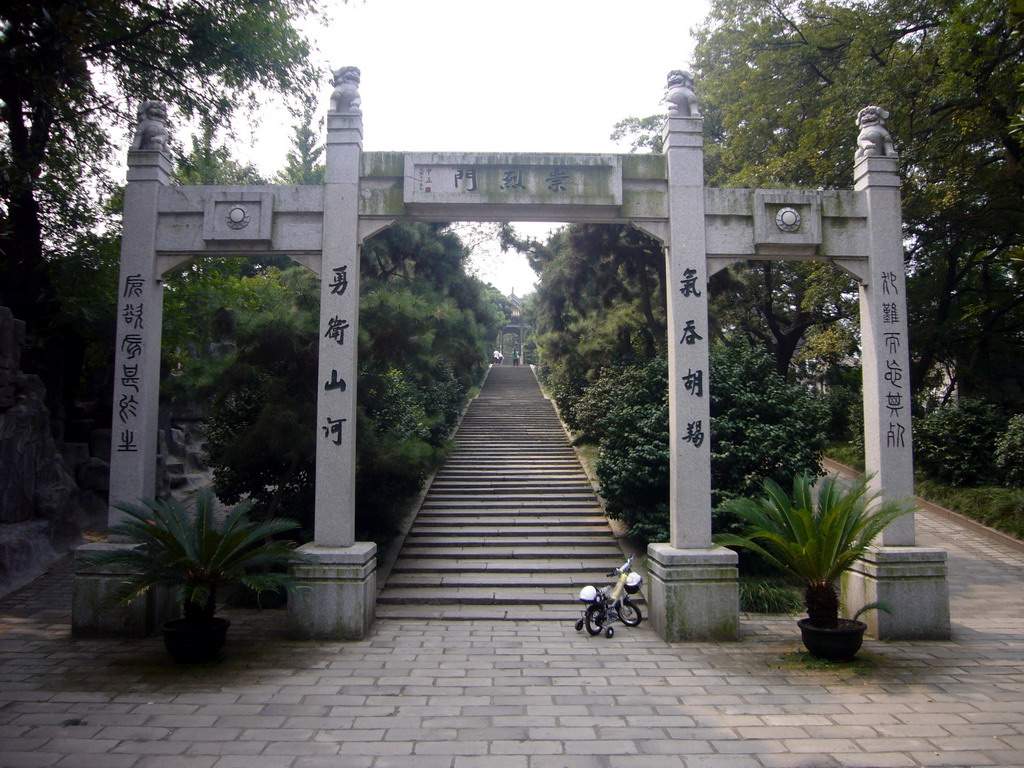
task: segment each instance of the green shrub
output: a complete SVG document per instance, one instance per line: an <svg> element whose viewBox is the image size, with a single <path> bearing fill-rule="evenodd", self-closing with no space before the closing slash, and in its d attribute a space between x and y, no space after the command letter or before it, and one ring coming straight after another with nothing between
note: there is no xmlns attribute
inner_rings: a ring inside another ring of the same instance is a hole
<svg viewBox="0 0 1024 768"><path fill-rule="evenodd" d="M451 433L457 422L468 395L468 387L457 379L449 367L443 377L428 385L422 394L422 404L430 419L429 443L435 446L441 446Z"/></svg>
<svg viewBox="0 0 1024 768"><path fill-rule="evenodd" d="M622 365L606 369L596 381L586 388L571 408L573 422L576 429L584 439L597 442L607 438L621 426L623 412L635 407L643 408L661 402L667 394L667 363L665 358L660 357L644 364L634 365Z"/></svg>
<svg viewBox="0 0 1024 768"><path fill-rule="evenodd" d="M1024 487L1024 414L1018 414L1010 420L1005 430L998 439L996 445L996 463L1004 474L1004 480L1007 484L1018 487Z"/></svg>
<svg viewBox="0 0 1024 768"><path fill-rule="evenodd" d="M827 412L827 420L825 427L828 437L833 440L848 440L853 437L855 432L862 432L863 425L862 396L858 389L845 385L833 385L825 392L816 396L825 408Z"/></svg>
<svg viewBox="0 0 1024 768"><path fill-rule="evenodd" d="M948 508L970 518L1020 539L1024 539L1024 490L998 487L964 488L947 486L931 480L919 478L916 483L916 493L927 500Z"/></svg>
<svg viewBox="0 0 1024 768"><path fill-rule="evenodd" d="M382 371L375 371L366 366L361 366L359 381L359 405L373 421L375 429L381 433L395 433L425 441L430 435L427 414L421 403L422 397L421 393L402 371L395 368L389 368Z"/></svg>
<svg viewBox="0 0 1024 768"><path fill-rule="evenodd" d="M825 452L828 457L842 464L844 464L857 470L863 472L865 468L865 456L863 448L859 448L848 442L829 442L826 447Z"/></svg>
<svg viewBox="0 0 1024 768"><path fill-rule="evenodd" d="M993 405L979 400L963 399L957 403L945 406L914 420L914 437L915 459L918 469L937 481L960 487L976 487L1000 482L993 459L997 440L1002 430L1003 418Z"/></svg>
<svg viewBox="0 0 1024 768"><path fill-rule="evenodd" d="M667 363L663 358L645 367L648 373L660 378L662 385L659 393L648 392L649 401L624 404L608 401L607 433L600 445L596 469L609 518L623 520L628 526L628 536L641 543L668 540L669 449Z"/></svg>
<svg viewBox="0 0 1024 768"><path fill-rule="evenodd" d="M789 385L774 372L774 365L768 355L745 346L734 348L715 347L712 351L710 372L712 483L716 500L753 492L764 478L783 480L801 472L818 473L824 444L825 407L804 390ZM579 400L578 414L587 419L588 429L602 436L596 470L610 518L623 520L629 527L629 535L640 543L668 539L669 450L667 384L667 360L662 357L640 366L627 366L605 375L603 384L589 388Z"/></svg>
<svg viewBox="0 0 1024 768"><path fill-rule="evenodd" d="M714 506L727 498L756 494L765 479L783 483L802 473L820 474L820 462L826 443L825 425L829 416L823 403L802 388L790 385L776 373L773 360L765 352L742 344L733 346L713 348L711 359L711 416L712 485L715 492Z"/></svg>

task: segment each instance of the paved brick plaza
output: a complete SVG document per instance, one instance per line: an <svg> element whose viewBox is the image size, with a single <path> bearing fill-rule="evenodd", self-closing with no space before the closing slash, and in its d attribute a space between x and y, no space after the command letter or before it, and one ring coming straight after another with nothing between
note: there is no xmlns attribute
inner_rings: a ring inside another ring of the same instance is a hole
<svg viewBox="0 0 1024 768"><path fill-rule="evenodd" d="M576 633L571 624L558 622L430 622L396 619L378 620L369 639L351 644L290 641L280 612L234 612L225 661L216 665L180 669L168 661L158 638L134 641L84 641L70 639L70 568L65 560L35 583L0 602L0 767L176 768L471 767L672 766L742 768L765 766L1024 766L1024 554L987 541L943 521L922 516L920 541L949 549L954 640L947 642L867 642L859 665L841 669L810 669L791 656L801 647L792 618L744 616L742 642L717 644L666 644L645 625L635 630L620 629L611 640Z"/></svg>

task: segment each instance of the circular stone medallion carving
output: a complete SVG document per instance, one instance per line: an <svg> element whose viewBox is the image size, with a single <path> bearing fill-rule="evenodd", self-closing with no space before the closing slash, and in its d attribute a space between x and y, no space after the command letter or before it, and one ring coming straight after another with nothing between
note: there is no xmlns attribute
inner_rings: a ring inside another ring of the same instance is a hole
<svg viewBox="0 0 1024 768"><path fill-rule="evenodd" d="M781 231L792 233L799 230L801 222L801 218L799 213L795 208L789 207L785 207L778 210L775 220L777 226Z"/></svg>
<svg viewBox="0 0 1024 768"><path fill-rule="evenodd" d="M245 208L241 206L234 206L229 211L226 218L226 221L229 228L237 230L245 228L250 222L250 218Z"/></svg>

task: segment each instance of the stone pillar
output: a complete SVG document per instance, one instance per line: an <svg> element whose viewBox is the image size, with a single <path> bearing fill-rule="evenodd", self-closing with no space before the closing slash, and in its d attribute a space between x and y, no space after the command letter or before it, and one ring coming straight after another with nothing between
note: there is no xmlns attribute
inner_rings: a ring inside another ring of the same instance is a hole
<svg viewBox="0 0 1024 768"><path fill-rule="evenodd" d="M649 592L652 625L666 641L737 638L739 601L735 552L711 545L711 505L708 299L705 244L702 122L694 107L691 114L668 116L663 133L669 188L669 212L667 252L668 304L670 459L670 543L648 546Z"/></svg>
<svg viewBox="0 0 1024 768"><path fill-rule="evenodd" d="M155 497L163 288L156 262L156 226L161 191L170 184L171 161L162 144L156 148L129 150L117 302L115 365L108 524L118 523L124 515L112 505L119 503L136 504ZM85 545L77 549L73 593L72 632L78 636L145 636L162 621L171 618L177 606L155 591L127 606L119 607L109 601L109 593L120 579L119 574L91 569L81 561L80 554L110 545Z"/></svg>
<svg viewBox="0 0 1024 768"><path fill-rule="evenodd" d="M862 195L867 213L870 251L866 278L860 284L865 461L871 489L885 500L913 498L914 490L906 285L904 269L898 158L889 143L873 138L884 130L884 110L869 106L857 119L863 130L854 170L855 190ZM879 639L948 638L950 633L945 550L915 547L914 515L907 515L889 525L882 533L877 546L844 577L844 606L851 615L862 605L881 600L893 605L892 613L870 611L863 618ZM873 123L863 123L865 116Z"/></svg>
<svg viewBox="0 0 1024 768"><path fill-rule="evenodd" d="M355 542L356 390L359 311L359 254L358 231L362 122L358 96L359 70L348 67L338 70L328 118L323 221L319 347L314 542L301 548L312 561L295 569L295 575L307 586L289 603L291 616L304 634L313 637L354 639L364 637L372 624L375 587L376 545Z"/></svg>

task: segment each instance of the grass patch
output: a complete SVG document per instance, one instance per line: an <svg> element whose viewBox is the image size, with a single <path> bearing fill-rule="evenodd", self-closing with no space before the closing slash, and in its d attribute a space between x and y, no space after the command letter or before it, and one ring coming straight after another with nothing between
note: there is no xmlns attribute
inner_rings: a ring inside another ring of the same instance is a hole
<svg viewBox="0 0 1024 768"><path fill-rule="evenodd" d="M916 493L924 499L952 510L988 526L1020 539L1024 539L1024 490L1000 487L960 488L943 485L932 480L919 478L916 482Z"/></svg>
<svg viewBox="0 0 1024 768"><path fill-rule="evenodd" d="M863 472L865 468L865 460L863 450L854 446L849 443L840 441L832 441L827 444L825 451L825 455L835 461L857 469L859 471Z"/></svg>
<svg viewBox="0 0 1024 768"><path fill-rule="evenodd" d="M781 666L785 668L796 668L838 671L851 671L859 675L866 675L878 668L878 663L871 655L862 651L853 659L845 662L834 662L819 658L805 651L780 654L779 658L783 662Z"/></svg>
<svg viewBox="0 0 1024 768"><path fill-rule="evenodd" d="M592 481L597 482L596 463L599 452L599 445L592 443L582 443L574 445L577 455L586 474Z"/></svg>
<svg viewBox="0 0 1024 768"><path fill-rule="evenodd" d="M798 589L781 579L765 578L741 577L739 581L740 599L740 608L742 612L781 614L794 614L803 611L803 599Z"/></svg>
<svg viewBox="0 0 1024 768"><path fill-rule="evenodd" d="M918 474L915 484L915 493L920 497L1024 541L1024 489L995 486L973 488L953 487L922 476ZM829 442L825 452L827 457L864 472L864 457L860 450L846 442Z"/></svg>

